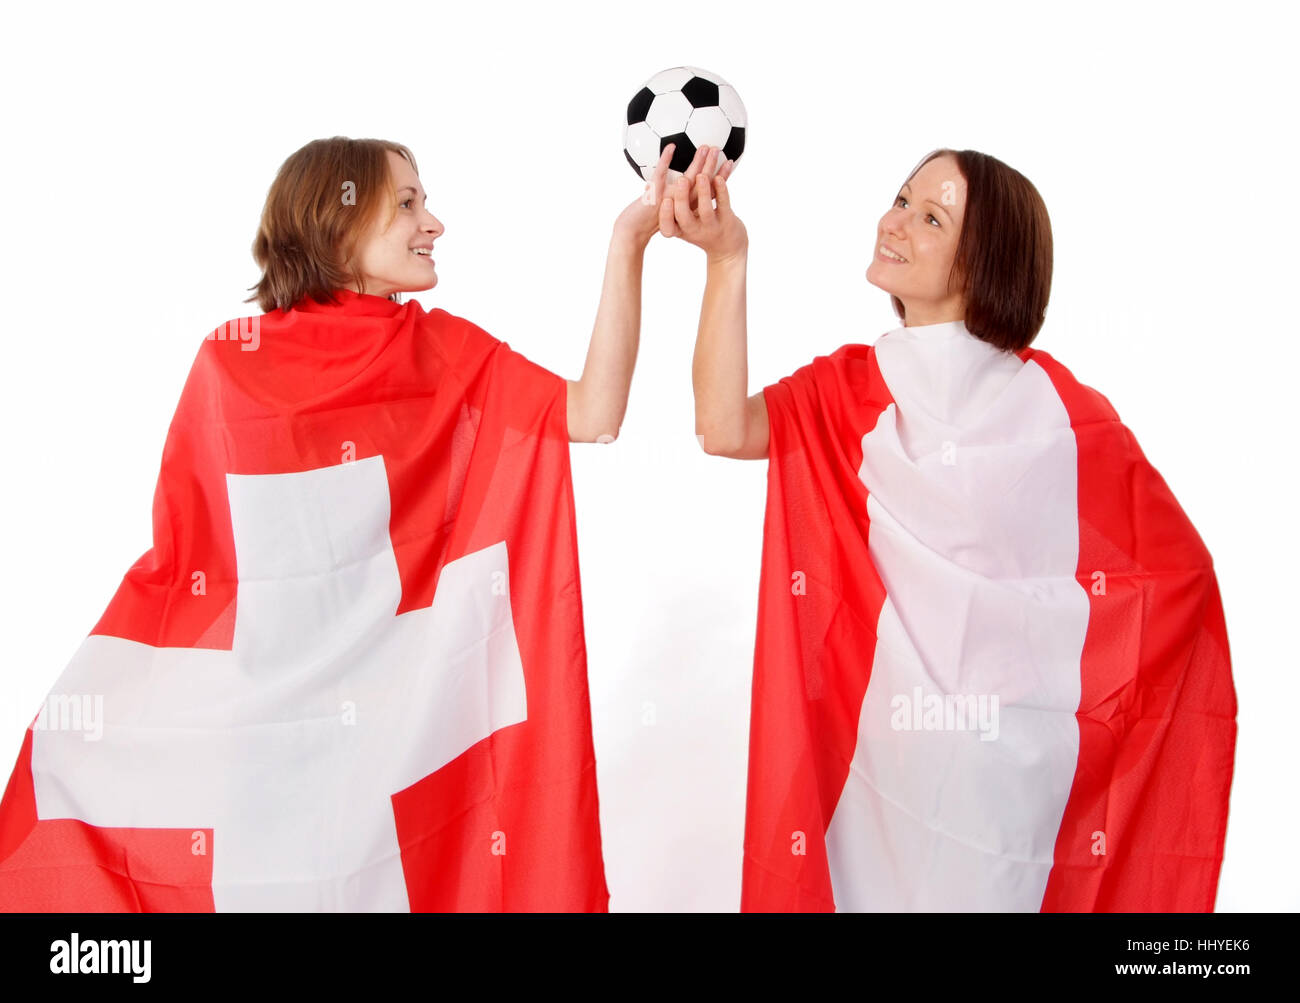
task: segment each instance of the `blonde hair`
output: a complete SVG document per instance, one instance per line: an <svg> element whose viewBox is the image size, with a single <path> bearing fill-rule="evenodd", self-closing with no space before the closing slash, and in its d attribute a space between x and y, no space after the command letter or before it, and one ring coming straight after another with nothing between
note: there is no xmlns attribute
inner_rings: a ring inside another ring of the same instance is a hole
<svg viewBox="0 0 1300 1003"><path fill-rule="evenodd" d="M396 197L387 159L388 151L401 155L419 172L410 149L401 144L379 139L354 139L338 136L312 141L293 153L281 166L268 193L251 253L263 273L246 302L257 301L263 312L290 308L308 295L318 302L333 302L335 291L351 283L364 292L364 282L350 263L358 243L383 206L392 204Z"/></svg>

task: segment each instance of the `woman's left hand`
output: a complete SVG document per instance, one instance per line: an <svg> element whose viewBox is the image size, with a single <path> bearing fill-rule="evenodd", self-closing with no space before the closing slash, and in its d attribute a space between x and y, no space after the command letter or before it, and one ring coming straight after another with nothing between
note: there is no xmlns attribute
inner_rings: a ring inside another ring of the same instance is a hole
<svg viewBox="0 0 1300 1003"><path fill-rule="evenodd" d="M616 221L614 233L623 235L635 243L642 250L659 229L660 206L666 195L666 177L676 144L670 144L665 147L642 196L625 208ZM695 177L705 168L708 152L718 148L705 146L698 149L695 157L685 173L692 199L694 201ZM718 173L727 179L734 167L734 162L728 160Z"/></svg>

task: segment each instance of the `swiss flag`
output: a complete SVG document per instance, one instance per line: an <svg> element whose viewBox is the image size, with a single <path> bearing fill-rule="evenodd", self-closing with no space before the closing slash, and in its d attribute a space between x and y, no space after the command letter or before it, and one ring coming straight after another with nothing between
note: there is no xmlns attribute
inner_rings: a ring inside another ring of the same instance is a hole
<svg viewBox="0 0 1300 1003"><path fill-rule="evenodd" d="M155 498L153 547L130 569L105 613L63 673L27 734L0 808L0 909L25 911L286 910L606 910L563 381L459 316L345 291L334 304L311 302L219 327L202 345L169 429Z"/></svg>
<svg viewBox="0 0 1300 1003"><path fill-rule="evenodd" d="M1184 512L1108 402L1044 351L999 352L956 321L890 331L872 346L848 345L764 389L770 424L770 460L752 703L742 908L748 911L1209 911L1213 906L1224 845L1236 732L1236 705L1223 610L1210 556Z"/></svg>

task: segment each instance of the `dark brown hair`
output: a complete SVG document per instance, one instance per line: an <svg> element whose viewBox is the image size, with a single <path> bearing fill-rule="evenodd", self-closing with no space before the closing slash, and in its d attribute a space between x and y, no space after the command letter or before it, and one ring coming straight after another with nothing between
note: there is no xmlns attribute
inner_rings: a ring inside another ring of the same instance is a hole
<svg viewBox="0 0 1300 1003"><path fill-rule="evenodd" d="M1003 350L1017 352L1030 345L1044 322L1051 285L1053 250L1051 226L1046 207L1034 185L1017 171L993 157L976 151L941 148L930 153L909 173L908 182L927 161L946 155L955 158L967 185L967 197L958 244L949 280L965 293L965 325L971 334ZM906 323L904 306L897 296L890 296L896 313Z"/></svg>
<svg viewBox="0 0 1300 1003"><path fill-rule="evenodd" d="M281 166L268 192L252 254L263 273L246 302L256 300L264 312L289 308L308 295L320 303L337 301L333 293L351 282L364 291L362 279L350 262L358 243L383 206L396 201L386 154L390 151L400 154L419 172L410 150L399 143L375 139L354 139L338 136L312 141L293 153Z"/></svg>

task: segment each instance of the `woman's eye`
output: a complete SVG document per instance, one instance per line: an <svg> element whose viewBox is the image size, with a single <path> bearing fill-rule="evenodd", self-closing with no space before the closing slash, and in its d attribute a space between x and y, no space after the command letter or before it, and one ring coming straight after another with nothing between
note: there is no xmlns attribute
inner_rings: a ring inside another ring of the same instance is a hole
<svg viewBox="0 0 1300 1003"><path fill-rule="evenodd" d="M403 208L409 207L413 201L413 199L406 199L398 205Z"/></svg>
<svg viewBox="0 0 1300 1003"><path fill-rule="evenodd" d="M907 199L904 196L900 195L895 198L895 206L900 202L906 204ZM935 223L941 225L939 220L931 214L928 214L926 218L929 220L934 220Z"/></svg>

